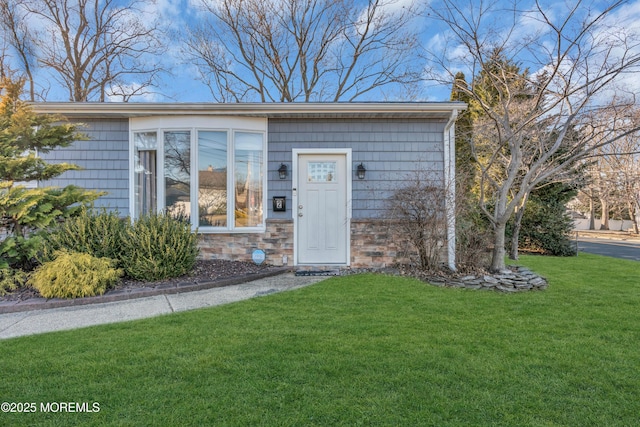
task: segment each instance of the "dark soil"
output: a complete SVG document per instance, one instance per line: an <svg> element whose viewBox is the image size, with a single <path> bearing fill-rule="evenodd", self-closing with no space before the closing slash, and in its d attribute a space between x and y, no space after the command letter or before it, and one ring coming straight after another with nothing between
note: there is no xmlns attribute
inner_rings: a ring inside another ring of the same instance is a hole
<svg viewBox="0 0 640 427"><path fill-rule="evenodd" d="M154 282L149 282L139 281L124 277L116 287L107 291L105 295L111 291L123 289L137 288L141 287L148 288L153 288L162 285L181 283L187 282L194 283L213 282L230 278L266 272L277 267L265 265L257 265L251 262L247 262L220 260L198 260L192 272L186 275ZM32 298L41 298L37 290L31 287L24 287L6 295L0 295L0 301L23 301Z"/></svg>

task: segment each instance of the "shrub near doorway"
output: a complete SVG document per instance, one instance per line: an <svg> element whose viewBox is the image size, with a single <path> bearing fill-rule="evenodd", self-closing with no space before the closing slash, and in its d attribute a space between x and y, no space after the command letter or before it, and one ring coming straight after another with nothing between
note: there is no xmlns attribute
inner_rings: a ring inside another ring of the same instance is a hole
<svg viewBox="0 0 640 427"><path fill-rule="evenodd" d="M136 220L133 226L125 229L122 240L123 249L121 261L127 276L139 280L150 281L179 276L188 273L194 267L199 250L197 244L197 234L191 231L191 227L188 221L165 214L146 215Z"/></svg>
<svg viewBox="0 0 640 427"><path fill-rule="evenodd" d="M188 222L183 219L164 214L154 214L141 217L132 224L128 218L120 218L116 212L109 212L103 209L99 211L86 209L77 218L69 219L50 232L44 251L43 261L51 260L54 252L61 249L70 251L86 253L98 257L107 257L117 260L117 267L123 268L127 277L142 281L154 281L184 275L193 269L198 253L197 234L192 231Z"/></svg>

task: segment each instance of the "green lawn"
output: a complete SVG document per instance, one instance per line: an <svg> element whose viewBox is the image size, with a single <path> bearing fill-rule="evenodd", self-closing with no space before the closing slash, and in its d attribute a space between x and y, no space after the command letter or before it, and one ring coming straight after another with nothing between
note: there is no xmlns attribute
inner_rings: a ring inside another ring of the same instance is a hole
<svg viewBox="0 0 640 427"><path fill-rule="evenodd" d="M339 277L303 289L219 307L127 323L0 341L2 359L1 402L42 402L99 402L98 413L0 414L1 425L84 425L309 426L364 425L405 426L424 425L447 426L632 426L640 423L640 263L582 254L576 258L523 257L520 262L550 279L547 291L515 294L436 288L413 280L374 275Z"/></svg>

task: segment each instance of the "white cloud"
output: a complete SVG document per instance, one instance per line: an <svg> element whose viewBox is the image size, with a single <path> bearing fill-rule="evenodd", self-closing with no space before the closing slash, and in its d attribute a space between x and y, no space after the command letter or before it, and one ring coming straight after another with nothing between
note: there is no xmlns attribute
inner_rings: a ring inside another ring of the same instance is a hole
<svg viewBox="0 0 640 427"><path fill-rule="evenodd" d="M130 96L129 101L134 102L157 102L161 98L158 93L153 90L153 88L145 88L141 91L142 87L140 83L134 82L127 84L121 84L116 86L112 86L108 92L112 94L107 96L107 102L120 102L125 101L122 94L131 94L140 91L142 93ZM115 93L120 95L113 94Z"/></svg>

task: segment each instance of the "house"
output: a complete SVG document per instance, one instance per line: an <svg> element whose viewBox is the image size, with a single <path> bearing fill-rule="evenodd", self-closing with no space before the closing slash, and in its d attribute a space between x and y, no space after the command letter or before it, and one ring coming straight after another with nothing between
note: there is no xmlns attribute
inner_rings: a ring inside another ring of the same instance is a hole
<svg viewBox="0 0 640 427"><path fill-rule="evenodd" d="M39 113L55 113L86 125L84 131L91 139L42 155L50 162L71 162L83 167L81 171L71 171L45 184L60 186L72 184L109 193L96 204L134 217L150 212L165 210L187 216L201 235L201 250L205 258L250 260L255 249L263 249L270 264L296 266L383 267L393 263L403 242L401 238L391 235L385 219L388 195L405 184L411 171L428 170L439 176L449 190L445 206L447 217L447 263L453 268L455 257L455 220L452 207L454 170L454 122L464 103L444 102L440 103L298 103L224 104L202 103L36 103L33 108Z"/></svg>

